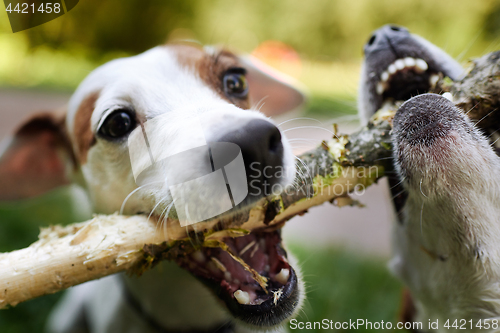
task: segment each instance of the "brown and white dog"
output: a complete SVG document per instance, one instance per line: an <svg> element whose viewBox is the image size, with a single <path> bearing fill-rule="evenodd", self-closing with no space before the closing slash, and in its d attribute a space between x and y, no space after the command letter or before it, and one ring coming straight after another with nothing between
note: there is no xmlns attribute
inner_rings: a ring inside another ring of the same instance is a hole
<svg viewBox="0 0 500 333"><path fill-rule="evenodd" d="M360 111L364 120L387 103L405 102L399 107L393 122L394 174L390 180L398 218L393 230L393 257L390 263L391 271L405 283L411 296L406 299L403 320L423 323L419 331L426 332L466 331L470 332L499 331L500 297L500 160L488 140L474 123L447 98L436 94L425 94L435 82L439 73L457 80L464 72L458 63L435 46L401 27L385 26L375 32L365 47L365 59L360 92Z"/></svg>
<svg viewBox="0 0 500 333"><path fill-rule="evenodd" d="M96 69L80 85L70 100L66 115L40 114L27 121L6 145L0 158L0 200L19 199L37 195L61 185L76 182L87 190L95 212L109 214L120 211L123 203L123 214L151 214L158 219L172 202L167 181L138 187L131 169L127 138L134 129L157 117L162 119L153 135L160 141L165 152L174 151L199 135L191 122L195 119L202 123L207 142L229 142L238 145L241 150L248 179L258 179L262 192L248 195L252 201L265 194L264 184L288 186L294 178L295 161L287 141L268 117L295 108L303 102L304 96L283 79L260 69L262 65L248 58L239 57L227 51L184 44L157 47L137 56L114 60ZM282 247L279 231L261 231L236 239L226 239L227 243L244 261L269 279L267 291L263 290L242 267L225 252L215 249L203 249L177 263L165 262L139 278L116 275L75 287L68 291L51 317L48 328L50 332L207 332L281 331L283 324L297 313L304 299L300 273ZM261 175L263 167L287 170L279 177ZM198 165L184 165L184 173L194 172Z"/></svg>

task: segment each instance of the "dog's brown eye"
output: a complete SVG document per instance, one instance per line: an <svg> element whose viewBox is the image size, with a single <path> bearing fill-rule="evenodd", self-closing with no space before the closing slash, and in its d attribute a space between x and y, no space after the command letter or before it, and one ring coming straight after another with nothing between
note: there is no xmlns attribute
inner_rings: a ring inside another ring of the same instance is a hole
<svg viewBox="0 0 500 333"><path fill-rule="evenodd" d="M111 138L119 138L124 136L130 132L135 128L135 122L134 118L129 111L125 110L119 110L110 114L104 122L99 131L103 136Z"/></svg>
<svg viewBox="0 0 500 333"><path fill-rule="evenodd" d="M246 98L248 94L248 87L245 75L246 71L243 69L237 68L239 69L233 69L226 72L223 78L223 86L225 94L229 97Z"/></svg>

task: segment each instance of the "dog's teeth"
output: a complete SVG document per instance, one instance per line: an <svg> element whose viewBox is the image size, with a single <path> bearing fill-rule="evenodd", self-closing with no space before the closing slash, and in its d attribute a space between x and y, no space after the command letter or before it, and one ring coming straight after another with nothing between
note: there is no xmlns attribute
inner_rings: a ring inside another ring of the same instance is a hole
<svg viewBox="0 0 500 333"><path fill-rule="evenodd" d="M250 302L250 298L248 293L244 291L240 290L236 290L238 291L234 292L234 296L238 302L238 303L243 304L249 304Z"/></svg>
<svg viewBox="0 0 500 333"><path fill-rule="evenodd" d="M382 95L385 89L383 84L380 82L378 82L376 87L376 91L378 95Z"/></svg>
<svg viewBox="0 0 500 333"><path fill-rule="evenodd" d="M387 81L389 77L389 73L386 71L384 71L381 75L381 81L385 82L386 81Z"/></svg>
<svg viewBox="0 0 500 333"><path fill-rule="evenodd" d="M391 64L387 69L388 73L390 74L394 74L397 70L396 66L393 64Z"/></svg>
<svg viewBox="0 0 500 333"><path fill-rule="evenodd" d="M200 263L204 263L206 259L204 254L199 250L196 251L192 253L192 257L196 262Z"/></svg>
<svg viewBox="0 0 500 333"><path fill-rule="evenodd" d="M415 66L419 69L423 71L426 71L428 68L428 64L422 59L417 59L416 62Z"/></svg>
<svg viewBox="0 0 500 333"><path fill-rule="evenodd" d="M416 62L414 58L408 57L406 58L404 58L404 60L405 66L410 67L412 67L416 65Z"/></svg>
<svg viewBox="0 0 500 333"><path fill-rule="evenodd" d="M429 79L429 84L430 82L431 87L434 87L439 80L439 75L435 74L431 75Z"/></svg>
<svg viewBox="0 0 500 333"><path fill-rule="evenodd" d="M290 273L289 269L287 269L283 268L275 277L276 281L284 285L288 282L289 275Z"/></svg>
<svg viewBox="0 0 500 333"><path fill-rule="evenodd" d="M453 96L450 92L446 92L441 95L450 101L453 102Z"/></svg>
<svg viewBox="0 0 500 333"><path fill-rule="evenodd" d="M400 59L399 59L395 61L394 64L397 70L400 70L404 68L405 67L405 63L404 60Z"/></svg>
<svg viewBox="0 0 500 333"><path fill-rule="evenodd" d="M269 265L265 265L264 267L264 271L267 272L269 272L270 268L270 266Z"/></svg>
<svg viewBox="0 0 500 333"><path fill-rule="evenodd" d="M224 278L227 282L231 282L232 280L232 276L230 272L229 271L225 271L224 274Z"/></svg>

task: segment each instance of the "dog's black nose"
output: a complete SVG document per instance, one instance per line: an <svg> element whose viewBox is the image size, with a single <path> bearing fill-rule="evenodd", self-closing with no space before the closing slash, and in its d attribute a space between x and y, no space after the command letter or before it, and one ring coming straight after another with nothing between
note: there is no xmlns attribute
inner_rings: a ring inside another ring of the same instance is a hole
<svg viewBox="0 0 500 333"><path fill-rule="evenodd" d="M259 119L250 121L250 122L234 131L227 133L217 140L223 142L230 142L238 145L241 150L247 176L249 188L249 197L260 197L270 195L274 184L278 184L285 173L283 162L283 156L284 150L281 133L277 127L268 121Z"/></svg>
<svg viewBox="0 0 500 333"><path fill-rule="evenodd" d="M406 28L393 25L385 25L374 32L364 47L365 56L369 55L380 50L394 49L395 46L400 44L402 40L407 39L410 35L409 31Z"/></svg>

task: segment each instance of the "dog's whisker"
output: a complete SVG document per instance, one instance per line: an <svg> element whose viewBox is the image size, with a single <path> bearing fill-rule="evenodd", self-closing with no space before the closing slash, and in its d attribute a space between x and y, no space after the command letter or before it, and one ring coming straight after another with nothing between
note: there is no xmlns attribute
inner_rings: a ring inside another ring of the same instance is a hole
<svg viewBox="0 0 500 333"><path fill-rule="evenodd" d="M489 145L492 147L493 147L500 138L500 137L498 138Z"/></svg>
<svg viewBox="0 0 500 333"><path fill-rule="evenodd" d="M404 178L402 179L397 183L393 186L389 188L391 189L391 190L395 188L404 182L405 179Z"/></svg>
<svg viewBox="0 0 500 333"><path fill-rule="evenodd" d="M265 104L265 98L266 100L269 96L267 95L263 97L255 104L255 106L250 109L257 111L261 111L260 110Z"/></svg>
<svg viewBox="0 0 500 333"><path fill-rule="evenodd" d="M305 173L306 172L307 172L307 176L305 175L303 176L309 179L305 180L307 179L303 179L307 185L312 185L314 182L308 168L306 164L300 157L296 156L294 157L303 165ZM309 186L308 186L307 195L309 197L311 195ZM307 182L310 180L310 183Z"/></svg>
<svg viewBox="0 0 500 333"><path fill-rule="evenodd" d="M301 176L303 181L307 182L308 179L305 179L310 177L310 175L307 169L303 168L297 168L297 174ZM304 162L300 160L299 163L300 163ZM300 159L298 158L297 158L298 160Z"/></svg>
<svg viewBox="0 0 500 333"><path fill-rule="evenodd" d="M420 180L419 188L422 195L426 198L428 198L428 196L423 193L422 189L422 185L423 179Z"/></svg>
<svg viewBox="0 0 500 333"><path fill-rule="evenodd" d="M156 205L153 208L148 216L147 220L149 221L151 217L156 210L158 206L167 200L167 197L160 199ZM158 217L158 221L156 222L160 221L162 213ZM156 233L157 231L157 229L159 229L158 223L155 230Z"/></svg>
<svg viewBox="0 0 500 333"><path fill-rule="evenodd" d="M376 159L373 161L387 160L394 159L394 157L392 156L388 157L387 157Z"/></svg>
<svg viewBox="0 0 500 333"><path fill-rule="evenodd" d="M287 140L290 142L298 142L296 141L303 142L308 142L315 145L319 143L319 140L310 139L304 138L295 138Z"/></svg>
<svg viewBox="0 0 500 333"><path fill-rule="evenodd" d="M168 223L168 219L170 212L170 211L174 205L174 202L173 202L166 208L168 208L162 220L161 225L163 226L163 230L165 239L167 239L168 235L167 229Z"/></svg>
<svg viewBox="0 0 500 333"><path fill-rule="evenodd" d="M163 181L157 181L150 183L140 186L128 194L126 198L124 200L121 206L120 213L120 215L122 215L126 204L130 197L135 193L141 189L147 186L158 183L163 183Z"/></svg>
<svg viewBox="0 0 500 333"><path fill-rule="evenodd" d="M499 131L500 131L500 129L498 129L490 133L489 134L487 137L489 139L495 134Z"/></svg>
<svg viewBox="0 0 500 333"><path fill-rule="evenodd" d="M298 157L296 157L297 161L302 164L303 168L299 168L297 172L301 172L300 173L304 179L302 180L306 181L310 180L312 185L313 181L311 174L308 169L303 160Z"/></svg>
<svg viewBox="0 0 500 333"><path fill-rule="evenodd" d="M483 120L492 114L492 113L497 111L497 108L493 108L495 109L492 109L489 113L482 117L479 121L475 122L474 121L474 125L476 128L478 124ZM468 111L467 113L471 111L474 107L478 105L479 103L477 104Z"/></svg>
<svg viewBox="0 0 500 333"><path fill-rule="evenodd" d="M393 196L392 195L391 200L395 199L397 197L406 191L404 190L401 191L397 193Z"/></svg>
<svg viewBox="0 0 500 333"><path fill-rule="evenodd" d="M313 149L317 146L318 142L318 140L307 139L299 138L294 138L296 139L292 139L288 140L290 145L292 148L293 149L302 148L309 149L307 150Z"/></svg>
<svg viewBox="0 0 500 333"><path fill-rule="evenodd" d="M303 145L299 145L300 144L296 145L291 145L291 147L294 153L299 153L303 150L302 149L306 150L310 149L311 146Z"/></svg>
<svg viewBox="0 0 500 333"><path fill-rule="evenodd" d="M284 124L287 123L294 121L301 120L311 120L317 122L321 124L322 122L319 120L314 118L306 117L298 117L290 119L284 121L277 125L277 127L279 127Z"/></svg>
<svg viewBox="0 0 500 333"><path fill-rule="evenodd" d="M162 198L162 199L157 202L157 203L152 209L149 215L148 216L148 220L150 219L152 215L155 211L158 206L164 201L164 198Z"/></svg>
<svg viewBox="0 0 500 333"><path fill-rule="evenodd" d="M190 225L185 225L186 233L190 242L194 249L196 247L195 243L194 243L192 238L191 237L189 230ZM186 203L185 211L187 220L191 220L189 212L189 203ZM196 235L196 232L195 233Z"/></svg>
<svg viewBox="0 0 500 333"><path fill-rule="evenodd" d="M473 110L473 109L479 105L479 103L477 103L469 109L465 114L465 115L469 115L467 114Z"/></svg>
<svg viewBox="0 0 500 333"><path fill-rule="evenodd" d="M293 182L292 183L293 187L297 190L299 190L302 186L307 185L307 181L305 180L303 175L299 174L297 174L297 175Z"/></svg>
<svg viewBox="0 0 500 333"><path fill-rule="evenodd" d="M456 59L459 61L462 61L464 57L467 53L473 46L476 43L483 32L485 28L484 27L480 29L479 30L472 39L463 51L458 55Z"/></svg>
<svg viewBox="0 0 500 333"><path fill-rule="evenodd" d="M327 124L349 124L355 122L359 122L359 118L357 115L347 114L345 115L339 116L332 118L328 119L324 121L323 122Z"/></svg>
<svg viewBox="0 0 500 333"><path fill-rule="evenodd" d="M307 185L307 181L305 181L303 177L298 175L294 180L292 183L294 189L299 190L303 187L301 186Z"/></svg>
<svg viewBox="0 0 500 333"><path fill-rule="evenodd" d="M483 120L492 114L492 113L497 111L497 108L494 109L484 116L478 121L474 123L474 127L476 127L477 129L478 124Z"/></svg>
<svg viewBox="0 0 500 333"><path fill-rule="evenodd" d="M304 125L306 126L300 126L287 129L282 131L284 133L288 132L289 131L301 129L310 129L308 128L314 129L318 129L323 130L327 132L332 134L334 138L338 136L332 131L320 126Z"/></svg>

